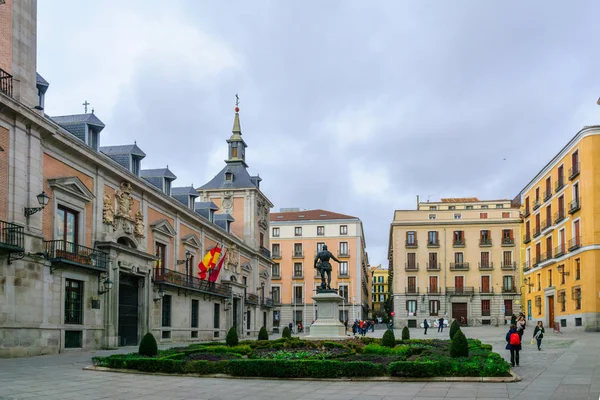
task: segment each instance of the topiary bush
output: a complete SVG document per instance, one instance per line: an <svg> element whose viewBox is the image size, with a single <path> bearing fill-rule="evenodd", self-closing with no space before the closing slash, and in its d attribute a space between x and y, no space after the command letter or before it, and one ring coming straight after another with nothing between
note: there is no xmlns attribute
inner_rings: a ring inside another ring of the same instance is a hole
<svg viewBox="0 0 600 400"><path fill-rule="evenodd" d="M406 325L402 330L402 340L405 341L410 340L410 332L408 327Z"/></svg>
<svg viewBox="0 0 600 400"><path fill-rule="evenodd" d="M144 356L153 357L157 355L158 353L157 343L152 333L148 332L143 338L140 343L138 353Z"/></svg>
<svg viewBox="0 0 600 400"><path fill-rule="evenodd" d="M239 341L237 331L235 327L231 327L227 334L226 338L226 342L227 346L233 347L238 345Z"/></svg>
<svg viewBox="0 0 600 400"><path fill-rule="evenodd" d="M283 328L282 334L282 338L286 338L288 339L292 337L290 329L287 326Z"/></svg>
<svg viewBox="0 0 600 400"><path fill-rule="evenodd" d="M265 327L263 325L260 330L258 336L258 340L264 340L262 341L269 340L269 338L268 333Z"/></svg>
<svg viewBox="0 0 600 400"><path fill-rule="evenodd" d="M451 341L458 330L460 330L460 326L457 320L454 320L451 325L450 328L449 333Z"/></svg>
<svg viewBox="0 0 600 400"><path fill-rule="evenodd" d="M394 332L393 331L388 329L389 330L386 330L383 336L381 343L382 346L386 346L392 348L396 345Z"/></svg>
<svg viewBox="0 0 600 400"><path fill-rule="evenodd" d="M453 357L468 357L469 353L469 346L466 338L463 332L459 329L455 334L450 347L450 355Z"/></svg>

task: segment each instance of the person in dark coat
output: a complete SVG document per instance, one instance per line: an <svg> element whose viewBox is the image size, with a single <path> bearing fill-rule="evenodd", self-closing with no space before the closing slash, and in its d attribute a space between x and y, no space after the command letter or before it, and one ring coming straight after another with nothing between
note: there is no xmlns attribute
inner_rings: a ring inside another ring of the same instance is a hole
<svg viewBox="0 0 600 400"><path fill-rule="evenodd" d="M444 320L443 316L439 318L438 323L438 332L442 332L443 333L444 324Z"/></svg>
<svg viewBox="0 0 600 400"><path fill-rule="evenodd" d="M425 319L424 322L424 332L425 336L427 334L427 330L429 326L427 319Z"/></svg>
<svg viewBox="0 0 600 400"><path fill-rule="evenodd" d="M541 343L545 330L543 326L543 322L539 321L537 326L535 328L533 334L533 338L536 339L537 345L538 350L541 351Z"/></svg>
<svg viewBox="0 0 600 400"><path fill-rule="evenodd" d="M514 314L512 314L510 323L512 324L510 325L516 325L517 319L516 315Z"/></svg>
<svg viewBox="0 0 600 400"><path fill-rule="evenodd" d="M511 363L512 367L519 366L519 353L522 348L520 341L521 337L518 333L515 325L511 325L509 330L506 335L506 343L507 341L506 349L510 351L511 359ZM518 341L518 344L511 344L511 339L514 341Z"/></svg>

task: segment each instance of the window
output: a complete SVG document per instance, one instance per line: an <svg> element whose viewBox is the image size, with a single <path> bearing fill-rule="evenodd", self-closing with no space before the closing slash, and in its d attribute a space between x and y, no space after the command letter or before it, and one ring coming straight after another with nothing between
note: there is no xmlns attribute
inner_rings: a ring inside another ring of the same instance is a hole
<svg viewBox="0 0 600 400"><path fill-rule="evenodd" d="M454 255L455 263L460 264L462 264L464 261L464 254L461 252L455 252Z"/></svg>
<svg viewBox="0 0 600 400"><path fill-rule="evenodd" d="M349 275L348 268L348 262L343 261L345 262L339 262L339 276L347 276Z"/></svg>
<svg viewBox="0 0 600 400"><path fill-rule="evenodd" d="M540 189L538 186L535 190L535 199L536 203L539 203L540 197Z"/></svg>
<svg viewBox="0 0 600 400"><path fill-rule="evenodd" d="M232 181L233 179L233 173L231 172L225 172L225 180L228 181Z"/></svg>
<svg viewBox="0 0 600 400"><path fill-rule="evenodd" d="M565 274L565 265L563 264L558 266L557 269L561 276L561 284L565 284L566 283Z"/></svg>
<svg viewBox="0 0 600 400"><path fill-rule="evenodd" d="M454 206L450 206L449 205L448 210L454 210L457 208Z"/></svg>
<svg viewBox="0 0 600 400"><path fill-rule="evenodd" d="M275 257L280 257L281 255L281 251L280 244L276 243L278 244L272 244L272 256Z"/></svg>
<svg viewBox="0 0 600 400"><path fill-rule="evenodd" d="M295 243L294 246L294 256L297 257L302 257L303 255L303 250L302 243Z"/></svg>
<svg viewBox="0 0 600 400"><path fill-rule="evenodd" d="M416 257L416 253L407 253L407 261L406 268L409 269L415 269L417 268Z"/></svg>
<svg viewBox="0 0 600 400"><path fill-rule="evenodd" d="M481 252L481 264L480 264L482 268L488 268L491 266L490 261L490 253L488 252Z"/></svg>
<svg viewBox="0 0 600 400"><path fill-rule="evenodd" d="M454 231L453 234L453 244L456 245L464 245L464 232L462 231Z"/></svg>
<svg viewBox="0 0 600 400"><path fill-rule="evenodd" d="M345 302L348 302L349 296L348 289L348 285L339 285L338 288L338 294L343 298Z"/></svg>
<svg viewBox="0 0 600 400"><path fill-rule="evenodd" d="M294 263L294 277L302 277L303 275L303 267L302 263Z"/></svg>
<svg viewBox="0 0 600 400"><path fill-rule="evenodd" d="M482 300L481 302L482 316L490 316L491 314L491 309L490 305L491 301L489 300Z"/></svg>
<svg viewBox="0 0 600 400"><path fill-rule="evenodd" d="M436 218L436 214L429 214L428 216L429 220L435 220Z"/></svg>
<svg viewBox="0 0 600 400"><path fill-rule="evenodd" d="M302 236L302 227L295 227L295 236Z"/></svg>
<svg viewBox="0 0 600 400"><path fill-rule="evenodd" d="M272 288L272 292L273 302L276 304L280 304L281 300L281 296L280 287L278 286L273 286Z"/></svg>
<svg viewBox="0 0 600 400"><path fill-rule="evenodd" d="M303 286L294 286L294 303L298 303L302 304L303 300Z"/></svg>
<svg viewBox="0 0 600 400"><path fill-rule="evenodd" d="M496 204L496 208L499 209L504 208L503 205L504 204Z"/></svg>
<svg viewBox="0 0 600 400"><path fill-rule="evenodd" d="M166 267L166 245L158 242L157 242L155 244L155 254L158 259L157 259L155 263L156 269L159 269L163 271Z"/></svg>
<svg viewBox="0 0 600 400"><path fill-rule="evenodd" d="M513 282L513 276L511 275L506 275L504 276L503 277L503 288L505 292L512 292L515 290Z"/></svg>
<svg viewBox="0 0 600 400"><path fill-rule="evenodd" d="M492 243L491 240L491 232L488 230L481 230L480 233L480 244L484 245L488 245Z"/></svg>
<svg viewBox="0 0 600 400"><path fill-rule="evenodd" d="M503 229L502 232L502 243L505 244L513 244L513 230L511 229Z"/></svg>
<svg viewBox="0 0 600 400"><path fill-rule="evenodd" d="M429 306L430 316L438 316L440 307L440 301L438 300L430 300L429 302Z"/></svg>
<svg viewBox="0 0 600 400"><path fill-rule="evenodd" d="M437 206L431 206L430 205L429 210L434 211L432 210L437 210Z"/></svg>
<svg viewBox="0 0 600 400"><path fill-rule="evenodd" d="M409 245L415 245L416 243L416 232L414 231L408 231L406 235L406 244Z"/></svg>
<svg viewBox="0 0 600 400"><path fill-rule="evenodd" d="M455 289L456 293L462 293L464 288L464 276L455 276Z"/></svg>
<svg viewBox="0 0 600 400"><path fill-rule="evenodd" d="M553 274L551 269L549 270L548 271L548 282L549 282L548 286L551 287L553 286Z"/></svg>
<svg viewBox="0 0 600 400"><path fill-rule="evenodd" d="M461 219L462 215L459 213L454 213L454 219L456 220Z"/></svg>
<svg viewBox="0 0 600 400"><path fill-rule="evenodd" d="M141 163L140 161L141 159L137 157L133 157L132 155L132 168L131 172L135 175L139 177Z"/></svg>
<svg viewBox="0 0 600 400"><path fill-rule="evenodd" d="M407 310L410 316L411 315L416 315L417 305L417 301L415 300L407 300L406 303Z"/></svg>
<svg viewBox="0 0 600 400"><path fill-rule="evenodd" d="M512 268L512 263L513 265L512 258L512 252L510 251L504 251L503 254L503 267L506 268Z"/></svg>
<svg viewBox="0 0 600 400"><path fill-rule="evenodd" d="M542 305L541 296L536 296L535 299L535 305L537 308L537 314L540 315L541 315L542 311Z"/></svg>
<svg viewBox="0 0 600 400"><path fill-rule="evenodd" d="M318 242L317 245L317 252L321 252L323 250L323 246L326 244L322 242Z"/></svg>
<svg viewBox="0 0 600 400"><path fill-rule="evenodd" d="M579 287L575 287L577 288L573 288L573 298L576 310L580 310L581 308L581 288Z"/></svg>
<svg viewBox="0 0 600 400"><path fill-rule="evenodd" d="M272 267L272 277L280 277L280 264L278 263L274 263Z"/></svg>
<svg viewBox="0 0 600 400"><path fill-rule="evenodd" d="M428 234L428 245L437 245L439 244L438 239L438 232L436 231L429 231Z"/></svg>
<svg viewBox="0 0 600 400"><path fill-rule="evenodd" d="M407 278L407 293L418 293L416 282L416 277L414 276L410 276L408 277Z"/></svg>
<svg viewBox="0 0 600 400"><path fill-rule="evenodd" d="M66 247L60 250L71 252L75 252L75 247L78 243L78 219L79 213L65 207L59 205L57 209L56 220L56 239L71 243L72 245L65 244Z"/></svg>
<svg viewBox="0 0 600 400"><path fill-rule="evenodd" d="M197 300L192 300L191 307L191 327L194 328L198 328L199 324L198 325L199 317L199 301Z"/></svg>
<svg viewBox="0 0 600 400"><path fill-rule="evenodd" d="M348 243L346 242L340 242L339 245L339 255L341 256L345 256L349 255L348 247Z"/></svg>
<svg viewBox="0 0 600 400"><path fill-rule="evenodd" d="M172 296L170 295L164 295L162 299L162 326L165 327L170 327L171 325L171 302Z"/></svg>
<svg viewBox="0 0 600 400"><path fill-rule="evenodd" d="M280 228L276 227L278 228L272 228L272 236L275 237L280 237Z"/></svg>
<svg viewBox="0 0 600 400"><path fill-rule="evenodd" d="M510 218L510 212L502 212L502 218Z"/></svg>
<svg viewBox="0 0 600 400"><path fill-rule="evenodd" d="M91 129L89 129L89 146L93 149L97 151L98 149L98 133Z"/></svg>
<svg viewBox="0 0 600 400"><path fill-rule="evenodd" d="M70 279L66 279L65 285L65 313L64 324L83 324L83 283L84 282Z"/></svg>
<svg viewBox="0 0 600 400"><path fill-rule="evenodd" d="M482 204L481 209L488 209L488 205L483 205Z"/></svg>
<svg viewBox="0 0 600 400"><path fill-rule="evenodd" d="M566 292L564 291L562 291L558 293L558 302L559 302L561 306L560 310L562 311L560 312L565 312L566 310Z"/></svg>
<svg viewBox="0 0 600 400"><path fill-rule="evenodd" d="M529 198L528 196L525 200L525 215L529 215L530 213L530 205Z"/></svg>
<svg viewBox="0 0 600 400"><path fill-rule="evenodd" d="M431 269L437 269L438 267L438 262L437 253L429 253L429 259L428 268Z"/></svg>
<svg viewBox="0 0 600 400"><path fill-rule="evenodd" d="M347 225L340 225L340 235L347 235L348 233Z"/></svg>
<svg viewBox="0 0 600 400"><path fill-rule="evenodd" d="M580 280L581 277L580 272L580 260L579 258L575 260L575 280Z"/></svg>
<svg viewBox="0 0 600 400"><path fill-rule="evenodd" d="M325 235L325 227L323 226L317 226L317 234L318 236L322 236Z"/></svg>
<svg viewBox="0 0 600 400"><path fill-rule="evenodd" d="M294 329L297 329L297 324L303 322L303 314L302 310L296 310L294 314L295 319L294 322Z"/></svg>
<svg viewBox="0 0 600 400"><path fill-rule="evenodd" d="M538 291L541 290L541 275L539 272L537 275L537 289Z"/></svg>
<svg viewBox="0 0 600 400"><path fill-rule="evenodd" d="M487 212L485 213L480 213L480 219L486 219L488 218L488 214Z"/></svg>
<svg viewBox="0 0 600 400"><path fill-rule="evenodd" d="M220 304L216 303L214 305L214 313L213 328L216 329L220 329Z"/></svg>
<svg viewBox="0 0 600 400"><path fill-rule="evenodd" d="M238 150L237 145L236 143L232 143L231 152L231 158L237 158L238 156Z"/></svg>
<svg viewBox="0 0 600 400"><path fill-rule="evenodd" d="M169 197L171 194L171 180L167 179L165 179L164 182L165 189L164 193L168 195Z"/></svg>
<svg viewBox="0 0 600 400"><path fill-rule="evenodd" d="M468 210L473 210L473 206L471 205L467 205L465 208Z"/></svg>
<svg viewBox="0 0 600 400"><path fill-rule="evenodd" d="M481 276L481 285L480 292L483 293L491 293L490 276L488 275L483 275L485 276Z"/></svg>
<svg viewBox="0 0 600 400"><path fill-rule="evenodd" d="M438 293L438 277L436 276L430 276L429 279L429 293L435 294Z"/></svg>

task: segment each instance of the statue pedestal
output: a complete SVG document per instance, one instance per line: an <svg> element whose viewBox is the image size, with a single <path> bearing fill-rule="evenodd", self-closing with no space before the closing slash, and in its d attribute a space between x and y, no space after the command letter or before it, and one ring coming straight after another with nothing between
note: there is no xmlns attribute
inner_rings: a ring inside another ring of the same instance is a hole
<svg viewBox="0 0 600 400"><path fill-rule="evenodd" d="M343 301L342 297L338 295L336 290L321 290L312 298L317 306L318 314L318 319L310 326L310 334L304 338L311 339L311 338L318 339L328 338L331 339L343 339L347 338L345 331L345 327L339 320L339 304Z"/></svg>

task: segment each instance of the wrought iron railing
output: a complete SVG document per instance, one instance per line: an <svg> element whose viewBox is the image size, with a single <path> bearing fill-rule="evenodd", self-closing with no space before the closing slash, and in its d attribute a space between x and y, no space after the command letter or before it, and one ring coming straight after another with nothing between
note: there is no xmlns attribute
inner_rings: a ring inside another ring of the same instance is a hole
<svg viewBox="0 0 600 400"><path fill-rule="evenodd" d="M502 262L501 266L501 270L516 270L516 262Z"/></svg>
<svg viewBox="0 0 600 400"><path fill-rule="evenodd" d="M2 92L11 97L13 96L13 76L11 75L7 72L1 69L0 70L0 92Z"/></svg>
<svg viewBox="0 0 600 400"><path fill-rule="evenodd" d="M507 237L503 237L505 238L502 238L502 245L514 245L514 238Z"/></svg>
<svg viewBox="0 0 600 400"><path fill-rule="evenodd" d="M269 307L273 307L274 303L273 299L269 298L261 298L261 306Z"/></svg>
<svg viewBox="0 0 600 400"><path fill-rule="evenodd" d="M259 296L256 294L247 293L245 299L246 303L255 304L259 304Z"/></svg>
<svg viewBox="0 0 600 400"><path fill-rule="evenodd" d="M469 270L469 263L467 262L459 262L455 263L450 263L450 270Z"/></svg>
<svg viewBox="0 0 600 400"><path fill-rule="evenodd" d="M579 163L577 162L578 163L574 163L572 167L569 170L569 180L575 179L574 178L578 175L579 175L580 170L579 167Z"/></svg>
<svg viewBox="0 0 600 400"><path fill-rule="evenodd" d="M441 263L437 262L431 262L427 263L427 270L434 271L439 271L441 267Z"/></svg>
<svg viewBox="0 0 600 400"><path fill-rule="evenodd" d="M563 208L562 210L559 210L556 214L555 212L554 217L555 223L558 223L564 219L565 219L565 213Z"/></svg>
<svg viewBox="0 0 600 400"><path fill-rule="evenodd" d="M531 241L531 237L529 233L528 233L523 236L523 243L525 244L530 242Z"/></svg>
<svg viewBox="0 0 600 400"><path fill-rule="evenodd" d="M569 214L572 214L579 210L580 210L581 205L580 203L580 199L578 198L576 198L570 202L569 209Z"/></svg>
<svg viewBox="0 0 600 400"><path fill-rule="evenodd" d="M457 239L453 240L453 246L456 247L464 247L465 245L465 240L463 239Z"/></svg>
<svg viewBox="0 0 600 400"><path fill-rule="evenodd" d="M154 268L154 283L159 283L172 285L199 291L220 296L229 296L232 290L227 286L214 282L210 282L207 280L202 280L194 276L190 276L182 273L164 268Z"/></svg>
<svg viewBox="0 0 600 400"><path fill-rule="evenodd" d="M427 289L427 293L430 295L440 295L442 294L442 290L439 286L438 288L432 287L434 288L428 287Z"/></svg>
<svg viewBox="0 0 600 400"><path fill-rule="evenodd" d="M271 258L271 252L270 250L266 248L261 246L260 249L260 254L267 258Z"/></svg>
<svg viewBox="0 0 600 400"><path fill-rule="evenodd" d="M418 240L416 239L409 239L411 240L406 240L405 245L406 248L414 248L418 247Z"/></svg>
<svg viewBox="0 0 600 400"><path fill-rule="evenodd" d="M517 291L516 286L503 286L502 288L502 292L505 293L515 293L516 295Z"/></svg>
<svg viewBox="0 0 600 400"><path fill-rule="evenodd" d="M4 248L9 250L20 251L24 251L24 227L4 221L0 221L0 248Z"/></svg>
<svg viewBox="0 0 600 400"><path fill-rule="evenodd" d="M76 264L81 266L94 268L98 269L107 270L110 258L109 254L100 250L80 245L63 240L55 240L51 241L44 241L44 249L48 257L51 262L60 262Z"/></svg>
<svg viewBox="0 0 600 400"><path fill-rule="evenodd" d="M449 295L470 295L474 294L474 287L450 287L446 289L446 293Z"/></svg>
<svg viewBox="0 0 600 400"><path fill-rule="evenodd" d="M493 262L479 262L479 270L493 270Z"/></svg>
<svg viewBox="0 0 600 400"><path fill-rule="evenodd" d="M487 246L491 246L492 244L492 239L490 238L480 238L480 246L486 247Z"/></svg>
<svg viewBox="0 0 600 400"><path fill-rule="evenodd" d="M417 287L406 287L406 292L404 292L408 295L412 295L419 294L419 288Z"/></svg>
<svg viewBox="0 0 600 400"><path fill-rule="evenodd" d="M435 239L430 239L432 240L428 240L427 246L430 247L440 247L439 240Z"/></svg>
<svg viewBox="0 0 600 400"><path fill-rule="evenodd" d="M551 189L544 191L544 201L546 201L552 197L552 191Z"/></svg>
<svg viewBox="0 0 600 400"><path fill-rule="evenodd" d="M410 263L405 263L405 270L408 271L418 271L419 268L419 264L415 262L408 262Z"/></svg>
<svg viewBox="0 0 600 400"><path fill-rule="evenodd" d="M481 287L480 289L480 293L483 294L493 294L494 292L492 287Z"/></svg>
<svg viewBox="0 0 600 400"><path fill-rule="evenodd" d="M581 247L581 237L579 236L577 236L569 240L568 250L571 251L572 251Z"/></svg>
<svg viewBox="0 0 600 400"><path fill-rule="evenodd" d="M565 182L564 177L560 176L558 180L555 183L555 192L557 192L562 189L565 185Z"/></svg>

